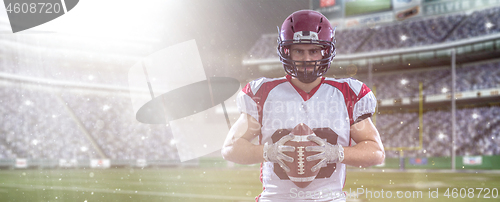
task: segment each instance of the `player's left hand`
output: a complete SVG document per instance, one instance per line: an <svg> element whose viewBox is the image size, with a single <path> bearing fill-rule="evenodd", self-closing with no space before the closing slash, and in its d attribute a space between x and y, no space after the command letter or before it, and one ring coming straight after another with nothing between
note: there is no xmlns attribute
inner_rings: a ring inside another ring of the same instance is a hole
<svg viewBox="0 0 500 202"><path fill-rule="evenodd" d="M338 144L337 145L333 145L327 142L327 141L316 136L311 135L307 137L307 139L314 142L318 144L320 146L309 146L304 149L309 152L320 152L320 153L310 156L309 156L305 159L308 161L312 161L320 159L320 161L310 169L312 170L310 171L315 172L322 167L324 167L329 163L338 163L343 161L344 155L343 151L344 151L342 146Z"/></svg>
<svg viewBox="0 0 500 202"><path fill-rule="evenodd" d="M263 156L265 160L270 162L277 163L287 172L290 172L290 168L286 165L284 161L291 162L295 161L294 160L293 158L283 153L284 152L291 152L295 151L295 147L291 146L286 146L285 143L293 139L294 139L295 135L289 134L284 136L279 140L275 143L270 145L266 142L263 149Z"/></svg>

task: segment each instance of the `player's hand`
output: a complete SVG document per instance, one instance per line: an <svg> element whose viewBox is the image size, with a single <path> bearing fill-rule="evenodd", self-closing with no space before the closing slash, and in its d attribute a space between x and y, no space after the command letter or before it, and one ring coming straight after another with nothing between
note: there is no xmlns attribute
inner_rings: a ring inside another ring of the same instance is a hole
<svg viewBox="0 0 500 202"><path fill-rule="evenodd" d="M277 163L287 172L291 171L290 170L288 166L283 161L292 162L295 160L293 158L289 156L284 154L283 152L291 152L295 151L295 147L291 146L285 146L284 144L288 141L294 139L294 135L290 134L289 135L283 136L280 140L275 143L271 145L270 145L266 142L264 146L263 152L265 160L270 162Z"/></svg>
<svg viewBox="0 0 500 202"><path fill-rule="evenodd" d="M305 159L308 161L312 161L320 159L320 161L310 169L313 172L315 172L322 167L324 167L329 163L337 163L342 162L344 157L343 148L341 145L337 144L338 145L333 145L327 142L327 141L316 136L310 135L307 139L314 142L318 144L320 146L310 146L306 147L306 151L311 152L320 152L320 153L310 156L309 156Z"/></svg>

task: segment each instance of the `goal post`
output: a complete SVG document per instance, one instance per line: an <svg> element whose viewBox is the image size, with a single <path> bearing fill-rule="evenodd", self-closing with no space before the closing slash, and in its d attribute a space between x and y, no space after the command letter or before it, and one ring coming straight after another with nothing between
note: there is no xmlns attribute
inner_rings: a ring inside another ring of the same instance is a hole
<svg viewBox="0 0 500 202"><path fill-rule="evenodd" d="M418 100L419 104L418 105L418 115L419 125L418 129L419 137L419 142L418 146L408 147L385 147L384 149L387 151L399 151L400 157L400 165L399 165L401 170L404 170L404 151L418 151L423 149L423 83L419 81L419 88L418 86L419 91Z"/></svg>

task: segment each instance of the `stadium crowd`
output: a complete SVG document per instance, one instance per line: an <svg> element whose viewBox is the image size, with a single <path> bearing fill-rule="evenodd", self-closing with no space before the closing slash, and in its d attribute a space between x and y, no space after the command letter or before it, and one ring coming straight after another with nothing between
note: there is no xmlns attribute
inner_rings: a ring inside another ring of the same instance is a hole
<svg viewBox="0 0 500 202"><path fill-rule="evenodd" d="M457 155L500 155L500 149L497 145L500 145L500 106L489 106L491 107L468 108L458 109L456 116L456 136L455 138ZM423 114L423 121L422 142L423 150L417 151L406 151L404 156L423 157L450 156L452 150L450 142L452 141L452 132L451 111L434 110L436 111L428 111ZM419 147L419 126L418 113L387 113L376 115L376 124L385 147ZM398 157L397 152L386 152L387 157Z"/></svg>
<svg viewBox="0 0 500 202"><path fill-rule="evenodd" d="M452 77L450 67L443 68L428 70L423 70L396 72L381 74L373 76L373 87L376 87L377 97L379 99L387 99L411 97L418 97L419 89L419 82L422 82L423 86L423 95L433 95L451 92L451 85ZM456 70L456 91L459 92L469 91L483 89L500 88L500 62L487 62L480 64L459 66ZM356 78L362 81L367 81L366 75Z"/></svg>
<svg viewBox="0 0 500 202"><path fill-rule="evenodd" d="M0 159L28 158L35 159L78 159L101 158L96 148L100 148L107 158L124 160L133 159L178 159L175 145L171 144L172 136L169 128L164 125L154 125L142 124L134 120L130 98L127 94L111 92L107 94L91 92L83 92L72 90L54 90L13 84L9 86L1 86L0 94L3 106L0 110L0 114L4 120L0 124Z"/></svg>
<svg viewBox="0 0 500 202"><path fill-rule="evenodd" d="M424 17L405 20L405 21L372 27L350 28L336 31L336 50L338 54L346 54L368 52L421 46L462 40L475 37L484 36L491 34L500 33L500 25L496 24L500 21L500 7L495 7L476 11L469 14L465 13L454 14L443 16ZM250 50L245 59L261 59L278 58L276 49L277 43L277 34L263 34Z"/></svg>

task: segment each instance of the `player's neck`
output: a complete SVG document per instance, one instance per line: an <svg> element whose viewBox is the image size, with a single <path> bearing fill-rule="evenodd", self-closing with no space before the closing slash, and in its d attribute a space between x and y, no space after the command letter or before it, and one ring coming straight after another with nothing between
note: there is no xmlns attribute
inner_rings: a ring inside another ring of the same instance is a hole
<svg viewBox="0 0 500 202"><path fill-rule="evenodd" d="M304 83L300 81L296 78L292 77L291 81L290 82L297 87L302 90L308 93L310 92L317 86L321 83L322 77L319 77L314 81L310 83Z"/></svg>

